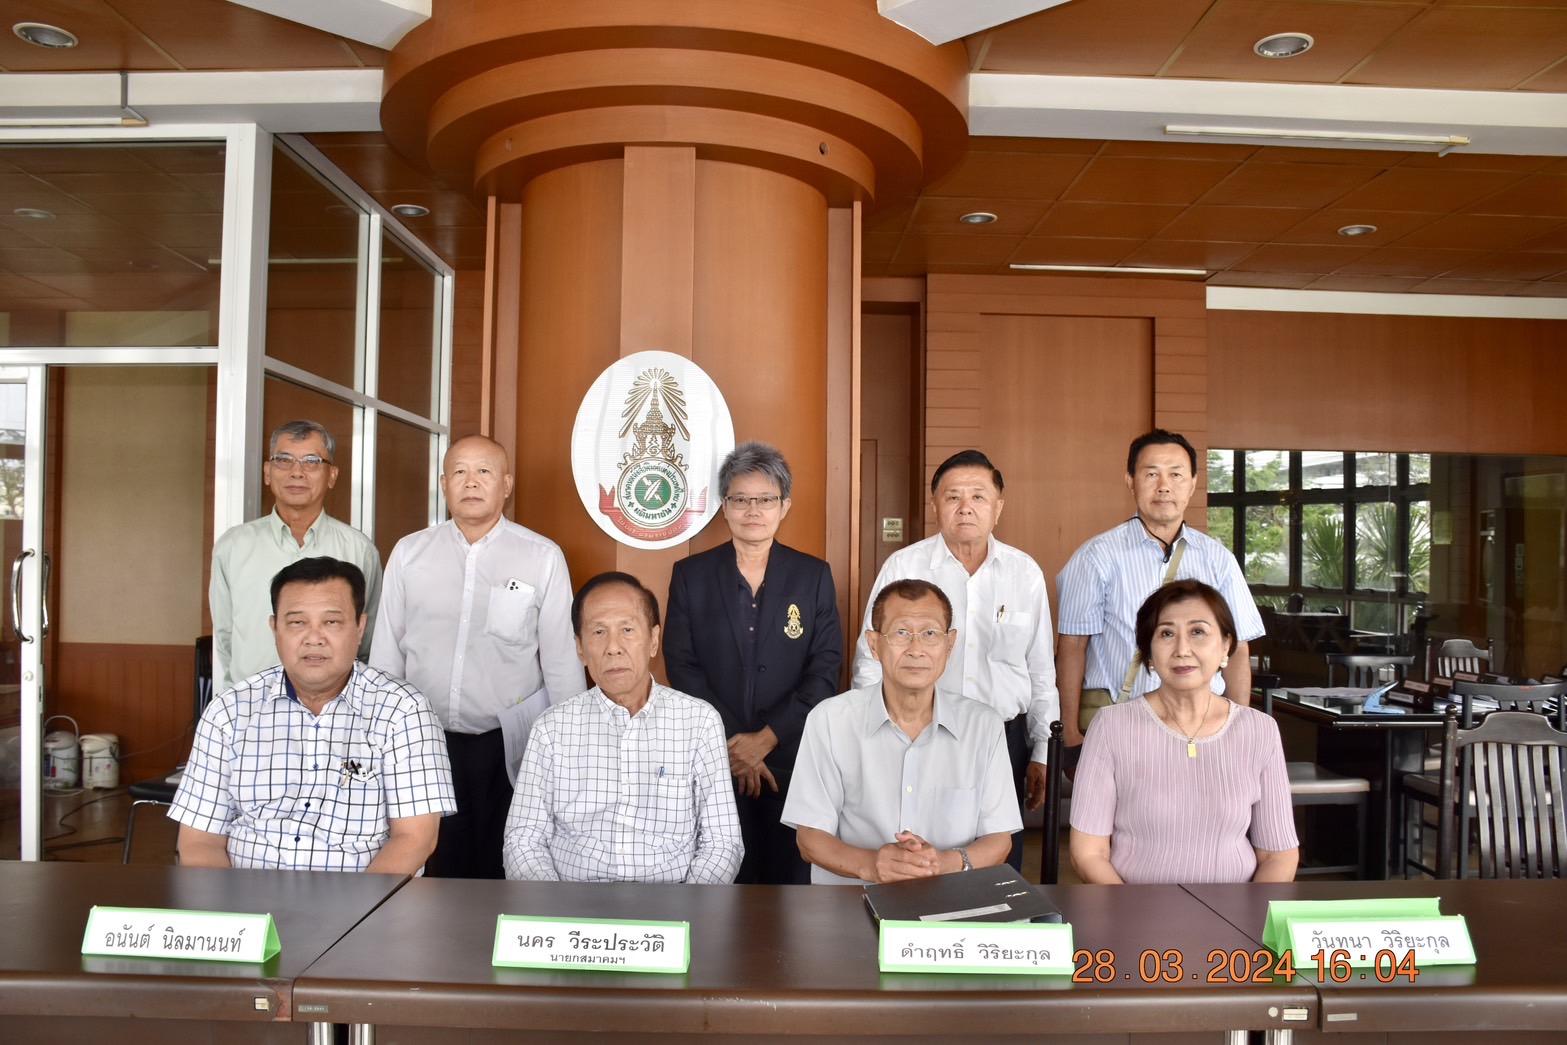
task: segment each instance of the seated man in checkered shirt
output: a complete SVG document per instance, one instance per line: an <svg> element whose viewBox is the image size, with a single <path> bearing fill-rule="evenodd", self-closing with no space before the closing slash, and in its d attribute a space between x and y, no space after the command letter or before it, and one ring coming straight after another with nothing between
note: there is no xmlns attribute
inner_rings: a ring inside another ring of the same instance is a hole
<svg viewBox="0 0 1567 1045"><path fill-rule="evenodd" d="M189 761L169 814L179 825L178 847L181 864L191 866L359 871L398 874L418 873L435 845L440 818L456 809L443 731L422 695L407 683L355 661L365 626L365 578L357 566L329 557L302 558L277 573L271 582L272 626L281 664L247 678L215 699L202 715Z"/></svg>
<svg viewBox="0 0 1567 1045"><path fill-rule="evenodd" d="M531 729L505 827L503 861L508 879L728 883L734 881L744 853L722 720L711 704L655 683L649 670L661 639L657 598L632 575L611 572L592 577L576 593L570 613L579 657L597 686L542 713Z"/></svg>

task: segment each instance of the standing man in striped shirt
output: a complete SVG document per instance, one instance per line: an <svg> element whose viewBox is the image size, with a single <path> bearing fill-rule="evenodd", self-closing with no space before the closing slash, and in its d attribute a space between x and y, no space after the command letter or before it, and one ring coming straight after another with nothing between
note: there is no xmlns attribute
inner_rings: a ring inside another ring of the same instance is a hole
<svg viewBox="0 0 1567 1045"><path fill-rule="evenodd" d="M882 665L870 648L866 634L875 630L871 615L879 592L893 581L918 578L935 584L950 600L956 640L936 687L941 696L966 696L994 708L1003 718L1010 762L1020 808L1038 809L1045 800L1045 764L1049 725L1059 715L1049 602L1043 572L1032 557L992 536L1004 508L1002 475L983 452L971 448L954 454L937 467L931 483L932 505L940 532L892 554L884 564L871 591L854 659L853 688L862 689L883 681ZM1022 833L1018 833L1007 861L1013 868L1021 868Z"/></svg>
<svg viewBox="0 0 1567 1045"><path fill-rule="evenodd" d="M1135 618L1145 599L1170 580L1194 578L1212 586L1223 595L1235 621L1237 646L1221 676L1214 677L1215 692L1228 693L1237 705L1249 706L1251 683L1247 644L1264 634L1259 613L1234 554L1220 542L1184 524L1184 514L1193 493L1198 472L1196 451L1183 435L1156 428L1132 441L1128 450L1126 482L1137 504L1135 516L1082 544L1058 577L1059 611L1056 665L1065 742L1070 748L1080 745L1090 720L1099 708L1133 699L1159 687L1161 680L1143 665L1136 652Z"/></svg>

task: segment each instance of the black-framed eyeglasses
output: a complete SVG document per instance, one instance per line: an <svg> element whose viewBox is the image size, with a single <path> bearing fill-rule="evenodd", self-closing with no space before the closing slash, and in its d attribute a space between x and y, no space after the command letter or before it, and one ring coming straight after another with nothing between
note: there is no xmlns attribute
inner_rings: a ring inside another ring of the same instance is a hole
<svg viewBox="0 0 1567 1045"><path fill-rule="evenodd" d="M757 507L765 511L777 508L783 500L781 496L773 494L753 496L730 495L723 498L726 506L732 510L739 511L746 510L752 507Z"/></svg>
<svg viewBox="0 0 1567 1045"><path fill-rule="evenodd" d="M937 628L926 628L916 632L905 628L900 628L880 633L888 644L895 648L905 648L915 641L927 648L936 648L945 642L948 632Z"/></svg>
<svg viewBox="0 0 1567 1045"><path fill-rule="evenodd" d="M297 466L307 473L313 473L319 471L323 465L328 465L332 463L319 455L309 454L299 457L287 453L279 452L271 455L268 459L271 466L287 471L292 471Z"/></svg>

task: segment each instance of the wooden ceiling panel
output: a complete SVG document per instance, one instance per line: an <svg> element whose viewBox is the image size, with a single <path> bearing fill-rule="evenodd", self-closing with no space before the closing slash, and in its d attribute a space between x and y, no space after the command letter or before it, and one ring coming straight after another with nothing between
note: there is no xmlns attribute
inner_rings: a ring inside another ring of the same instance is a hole
<svg viewBox="0 0 1567 1045"><path fill-rule="evenodd" d="M362 63L340 38L313 28L222 0L109 0L115 10L184 69L275 69L357 67Z"/></svg>
<svg viewBox="0 0 1567 1045"><path fill-rule="evenodd" d="M906 228L913 213L918 197L911 197L906 199L893 202L876 210L863 218L862 229L865 234L880 233L901 234Z"/></svg>
<svg viewBox="0 0 1567 1045"><path fill-rule="evenodd" d="M1528 177L1502 190L1464 207L1467 212L1504 215L1535 215L1567 218L1567 174L1536 174Z"/></svg>
<svg viewBox="0 0 1567 1045"><path fill-rule="evenodd" d="M1104 143L1096 140L1083 139L1031 138L1004 136L972 136L969 141L969 152L1035 152L1071 155L1094 155L1100 151Z"/></svg>
<svg viewBox="0 0 1567 1045"><path fill-rule="evenodd" d="M1544 71L1521 84L1519 89L1531 91L1561 93L1567 93L1567 59L1563 59Z"/></svg>
<svg viewBox="0 0 1567 1045"><path fill-rule="evenodd" d="M1442 217L1401 239L1398 245L1405 247L1429 247L1445 249L1504 250L1518 248L1529 242L1542 238L1554 229L1566 227L1561 220L1552 218L1490 215L1455 214Z"/></svg>
<svg viewBox="0 0 1567 1045"><path fill-rule="evenodd" d="M895 263L927 266L924 271L935 265L963 264L995 267L1005 266L1018 242L1018 237L994 237L951 235L906 235L894 259Z"/></svg>
<svg viewBox="0 0 1567 1045"><path fill-rule="evenodd" d="M9 72L112 70L174 70L179 66L124 18L106 0L29 0L25 3L7 2L0 33L0 67ZM26 43L9 30L17 21L37 21L66 28L78 37L78 46L67 49L47 49Z"/></svg>
<svg viewBox="0 0 1567 1045"><path fill-rule="evenodd" d="M1456 278L1440 277L1423 281L1413 288L1413 292L1425 294L1452 294L1494 296L1503 296L1518 293L1526 284L1513 281L1489 280L1476 280Z"/></svg>
<svg viewBox="0 0 1567 1045"><path fill-rule="evenodd" d="M1364 208L1372 210L1398 210L1442 213L1449 212L1488 196L1505 186L1520 179L1514 172L1422 169L1399 167L1379 174L1375 179L1337 200L1337 206L1344 208Z"/></svg>
<svg viewBox="0 0 1567 1045"><path fill-rule="evenodd" d="M1553 297L1567 297L1567 283L1559 280L1545 280L1522 284L1513 293L1518 296Z"/></svg>
<svg viewBox="0 0 1567 1045"><path fill-rule="evenodd" d="M1435 277L1468 264L1484 256L1483 252L1402 248L1396 247L1375 248L1365 256L1344 266L1339 274L1355 274Z"/></svg>
<svg viewBox="0 0 1567 1045"><path fill-rule="evenodd" d="M1540 253L1506 252L1492 254L1454 268L1449 274L1459 277L1513 279L1527 281L1547 279L1567 270L1567 257L1560 253Z"/></svg>
<svg viewBox="0 0 1567 1045"><path fill-rule="evenodd" d="M927 196L964 197L982 193L1006 199L1031 200L1055 200L1090 161L1086 155L980 152L970 154L951 172L925 189Z"/></svg>
<svg viewBox="0 0 1567 1045"><path fill-rule="evenodd" d="M363 135L335 134L311 135L310 142L362 187L372 191L425 188L431 184L432 174L411 163L385 144L384 138L379 144L364 144Z"/></svg>
<svg viewBox="0 0 1567 1045"><path fill-rule="evenodd" d="M1434 219L1431 214L1336 208L1331 207L1317 212L1276 238L1281 243L1318 243L1373 247L1387 245L1429 224ZM1341 235L1337 230L1352 225L1372 225L1376 231L1352 237Z"/></svg>
<svg viewBox="0 0 1567 1045"><path fill-rule="evenodd" d="M1372 276L1332 274L1323 276L1311 283L1307 289L1331 291L1372 292L1409 292L1425 282L1421 277Z"/></svg>
<svg viewBox="0 0 1567 1045"><path fill-rule="evenodd" d="M1301 245L1272 243L1259 246L1244 258L1234 264L1233 268L1240 271L1301 273L1312 272L1319 274L1331 273L1369 254L1369 248L1333 245Z"/></svg>
<svg viewBox="0 0 1567 1045"><path fill-rule="evenodd" d="M0 248L0 271L6 272L40 280L49 274L66 273L79 273L87 270L87 264L73 254L56 248L44 247L21 247L5 246Z"/></svg>
<svg viewBox="0 0 1567 1045"><path fill-rule="evenodd" d="M1150 76L1158 72L1213 0L1086 0L1079 0L1008 23L986 34L982 44L981 70L1003 72L1041 72L1057 74Z"/></svg>
<svg viewBox="0 0 1567 1045"><path fill-rule="evenodd" d="M1024 239L1009 260L1017 263L1092 265L1115 265L1121 263L1131 251L1140 245L1141 241L1132 239L1049 237L1037 237Z"/></svg>
<svg viewBox="0 0 1567 1045"><path fill-rule="evenodd" d="M1064 195L1063 199L1083 201L1169 204L1191 204L1234 170L1237 164L1227 161L1174 160L1126 157L1099 157L1094 160Z"/></svg>
<svg viewBox="0 0 1567 1045"><path fill-rule="evenodd" d="M1439 152L1416 153L1400 162L1398 166L1406 168L1434 168L1442 170L1489 170L1528 173L1547 169L1553 161L1551 157L1473 153L1458 149L1443 155Z"/></svg>
<svg viewBox="0 0 1567 1045"><path fill-rule="evenodd" d="M1535 252L1550 251L1567 251L1567 225L1562 225L1551 231L1529 240L1521 244L1522 249Z"/></svg>
<svg viewBox="0 0 1567 1045"><path fill-rule="evenodd" d="M117 172L138 176L154 169L146 157L152 150L129 147L67 145L63 146L27 146L0 146L0 157L16 168L33 175L44 176L57 173L104 173Z"/></svg>
<svg viewBox="0 0 1567 1045"><path fill-rule="evenodd" d="M1273 164L1252 162L1246 164L1203 197L1201 202L1209 204L1275 207L1317 208L1332 202L1377 174L1375 168L1328 164Z"/></svg>
<svg viewBox="0 0 1567 1045"><path fill-rule="evenodd" d="M1332 164L1358 166L1370 166L1382 169L1410 162L1423 154L1386 150L1281 146L1265 146L1258 149L1251 159L1260 163ZM1504 159L1518 159L1515 157L1504 157Z"/></svg>
<svg viewBox="0 0 1567 1045"><path fill-rule="evenodd" d="M1036 201L957 198L926 197L917 204L908 228L909 233L944 235L970 233L979 238L1018 236L1028 233L1044 215L1048 204ZM976 211L991 211L997 214L997 220L991 224L966 226L957 221L961 215Z"/></svg>
<svg viewBox="0 0 1567 1045"><path fill-rule="evenodd" d="M1442 5L1428 9L1369 56L1344 82L1386 86L1439 86L1450 89L1509 90L1567 55L1567 7L1481 7Z"/></svg>
<svg viewBox="0 0 1567 1045"><path fill-rule="evenodd" d="M1259 287L1283 289L1304 289L1321 277L1319 273L1275 273L1230 270L1214 274L1206 280L1206 284L1221 286Z"/></svg>
<svg viewBox="0 0 1567 1045"><path fill-rule="evenodd" d="M1162 72L1170 77L1191 78L1334 83L1423 10L1415 4L1326 3L1312 0L1218 0L1187 37L1178 56ZM1280 31L1303 32L1315 37L1315 44L1308 52L1289 59L1269 59L1258 56L1252 48L1260 38Z"/></svg>
<svg viewBox="0 0 1567 1045"><path fill-rule="evenodd" d="M1228 268L1255 250L1255 244L1207 241L1165 240L1160 239L1146 242L1127 256L1122 263L1129 265L1153 267L1198 268L1213 271Z"/></svg>
<svg viewBox="0 0 1567 1045"><path fill-rule="evenodd" d="M1044 236L1133 238L1140 239L1152 236L1183 212L1179 205L1120 204L1063 201L1055 204L1034 229L1034 234Z"/></svg>
<svg viewBox="0 0 1567 1045"><path fill-rule="evenodd" d="M1297 224L1308 211L1302 209L1236 206L1218 206L1199 204L1189 208L1157 234L1159 238L1182 240L1210 240L1256 244L1270 241Z"/></svg>
<svg viewBox="0 0 1567 1045"><path fill-rule="evenodd" d="M862 261L864 265L871 267L885 265L893 260L902 237L897 234L867 234L862 237Z"/></svg>

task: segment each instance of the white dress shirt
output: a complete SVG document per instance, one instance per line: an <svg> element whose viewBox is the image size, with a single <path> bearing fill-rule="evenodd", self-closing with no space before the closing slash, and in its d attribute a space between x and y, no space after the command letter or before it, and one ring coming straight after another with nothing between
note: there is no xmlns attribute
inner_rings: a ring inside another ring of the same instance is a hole
<svg viewBox="0 0 1567 1045"><path fill-rule="evenodd" d="M894 841L900 832L908 829L942 850L965 846L984 835L1022 830L1002 721L992 709L966 698L936 693L932 722L912 742L888 715L879 683L830 698L813 709L808 717L782 817L787 826L819 829L850 845L873 850ZM813 864L812 884L860 884Z"/></svg>
<svg viewBox="0 0 1567 1045"><path fill-rule="evenodd" d="M1135 652L1135 619L1141 604L1161 586L1174 545L1169 549L1151 535L1138 517L1088 540L1075 552L1058 577L1059 633L1090 636L1083 688L1108 690L1116 701ZM1249 642L1265 634L1261 618L1237 561L1229 549L1210 536L1183 524L1175 543L1187 545L1173 579L1195 579L1210 585L1222 594L1235 620L1237 641ZM1150 669L1137 671L1129 700L1159 688L1160 680ZM1214 675L1213 691L1224 693L1223 675Z"/></svg>
<svg viewBox="0 0 1567 1045"><path fill-rule="evenodd" d="M507 879L537 880L732 883L744 854L721 717L708 703L655 683L645 706L634 716L596 687L546 711L533 726L507 818L503 851Z"/></svg>
<svg viewBox="0 0 1567 1045"><path fill-rule="evenodd" d="M967 696L993 707L1006 721L1026 712L1033 762L1045 762L1049 724L1059 718L1050 610L1044 577L1036 562L1025 553L990 537L985 561L972 576L955 556L939 533L893 553L884 564L871 591L855 650L853 684L857 689L881 682L881 665L871 653L863 632L871 628L871 609L877 594L893 580L922 579L938 585L952 603L956 642L937 687L942 695Z"/></svg>
<svg viewBox="0 0 1567 1045"><path fill-rule="evenodd" d="M327 556L356 565L365 575L368 622L360 658L367 656L379 598L382 573L379 551L364 533L321 512L307 530L302 546L275 509L266 515L229 529L214 543L209 598L213 624L214 692L219 694L238 682L280 662L269 620L271 616L270 583L277 572L303 558Z"/></svg>
<svg viewBox="0 0 1567 1045"><path fill-rule="evenodd" d="M168 815L175 821L208 833L227 835L229 859L235 868L361 871L370 864L389 838L390 820L457 810L444 735L421 695L408 684L357 663L343 691L314 716L295 696L278 666L241 681L209 704L198 725L192 753Z"/></svg>
<svg viewBox="0 0 1567 1045"><path fill-rule="evenodd" d="M553 705L565 701L586 688L570 622L571 583L563 553L552 541L502 517L491 531L470 545L453 520L404 537L389 558L369 663L409 682L424 693L446 730L474 735L500 728L500 713L545 688Z"/></svg>

